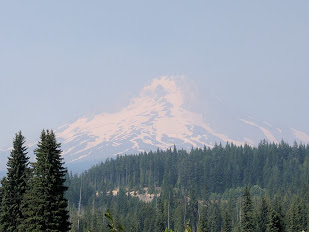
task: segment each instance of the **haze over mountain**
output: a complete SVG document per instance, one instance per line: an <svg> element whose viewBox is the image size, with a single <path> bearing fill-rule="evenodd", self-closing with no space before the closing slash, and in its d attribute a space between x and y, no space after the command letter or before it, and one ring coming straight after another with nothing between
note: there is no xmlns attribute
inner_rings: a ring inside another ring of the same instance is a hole
<svg viewBox="0 0 309 232"><path fill-rule="evenodd" d="M301 130L290 128L280 128L265 121L239 115L231 109L227 108L217 98L199 99L197 104L194 92L184 77L163 77L155 79L142 89L137 97L131 100L129 104L118 112L112 113L103 113L88 117L84 116L72 123L64 125L55 130L58 141L62 143L63 157L68 166L76 170L81 170L115 155L134 154L146 151L169 148L175 144L178 149L191 149L191 147L201 147L205 145L211 147L216 143L224 143L229 142L239 145L244 144L257 145L261 140L265 139L270 142L279 143L282 139L291 143L295 141L309 143L309 135ZM1 168L5 169L6 155L1 155ZM192 105L199 106L199 110L194 111ZM34 156L31 150L28 155ZM8 154L7 150L2 153Z"/></svg>

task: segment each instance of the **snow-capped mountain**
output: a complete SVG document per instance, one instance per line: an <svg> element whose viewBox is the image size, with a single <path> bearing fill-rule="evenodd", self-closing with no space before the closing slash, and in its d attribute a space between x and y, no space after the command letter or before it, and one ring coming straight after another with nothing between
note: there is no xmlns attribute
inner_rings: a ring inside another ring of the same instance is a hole
<svg viewBox="0 0 309 232"><path fill-rule="evenodd" d="M230 118L230 120L222 120L208 112L202 113L198 113L187 110L185 106L185 102L188 92L185 86L183 78L176 78L162 77L153 80L151 84L143 88L138 97L132 100L128 106L116 113L109 114L107 113L99 114L91 118L84 117L79 119L73 123L65 125L56 130L57 136L63 147L64 152L63 156L68 164L89 162L96 163L114 155L134 154L145 151L168 148L176 144L178 148L190 149L192 147L212 146L216 143L222 143L231 142L238 145L246 143L252 145L256 145L263 139L277 143L282 139L291 142L295 140L305 143L309 142L309 136L304 132L293 129L289 129L277 128L264 121L259 122L251 118L237 118L226 112L222 112L221 117ZM222 128L227 124L225 128L230 128L230 130L222 129L217 128L216 123Z"/></svg>
<svg viewBox="0 0 309 232"><path fill-rule="evenodd" d="M175 144L179 148L189 149L195 147L212 146L216 143L223 143L230 142L238 145L245 144L256 145L263 139L277 143L283 139L288 142L298 141L309 144L309 135L302 131L289 128L278 128L265 121L261 121L248 117L240 117L222 106L218 107L220 103L212 99L206 112L195 112L185 107L190 94L184 78L161 77L153 80L151 84L144 87L136 98L132 99L130 103L117 113L104 113L89 117L83 117L70 124L64 125L55 130L58 141L62 143L63 155L65 161L70 168L82 170L115 155L134 154L145 151L169 148Z"/></svg>

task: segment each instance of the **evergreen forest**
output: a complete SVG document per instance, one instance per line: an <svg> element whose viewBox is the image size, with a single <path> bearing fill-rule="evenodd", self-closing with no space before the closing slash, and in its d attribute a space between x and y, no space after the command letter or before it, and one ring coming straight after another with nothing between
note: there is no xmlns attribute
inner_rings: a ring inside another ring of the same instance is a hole
<svg viewBox="0 0 309 232"><path fill-rule="evenodd" d="M261 141L257 148L248 145L238 146L229 143L225 145L217 144L212 148L192 148L190 152L176 148L146 152L134 155L117 156L113 159L108 159L79 175L68 174L66 183L69 188L66 194L69 204L71 231L108 231L109 216L113 217L111 231L138 231L152 232L173 231L226 232L237 231L241 232L284 231L292 232L299 231L309 231L309 146L295 143L291 146L283 141L278 144Z"/></svg>
<svg viewBox="0 0 309 232"><path fill-rule="evenodd" d="M118 156L96 165L79 175L68 173L61 156L61 145L57 141L53 131L43 130L35 152L36 162L30 163L24 138L21 132L17 133L13 141L13 148L7 162L7 175L1 180L0 197L0 231L47 231L51 232L64 231L85 232L108 231L183 232L238 232L309 231L309 145L295 143L291 146L283 141L278 144L261 141L257 148L247 145L237 146L233 144L217 144L213 147L192 148L190 152L174 147L169 149L146 152L134 155Z"/></svg>

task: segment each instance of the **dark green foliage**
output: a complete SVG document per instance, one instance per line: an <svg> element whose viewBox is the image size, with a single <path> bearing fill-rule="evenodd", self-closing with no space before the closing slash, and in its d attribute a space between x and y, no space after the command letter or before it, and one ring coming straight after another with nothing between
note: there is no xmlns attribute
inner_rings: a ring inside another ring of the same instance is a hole
<svg viewBox="0 0 309 232"><path fill-rule="evenodd" d="M19 228L22 231L69 231L70 227L68 211L67 207L68 203L64 196L64 194L67 189L64 185L66 173L67 172L63 165L62 159L60 155L61 152L59 143L57 143L53 131L44 131L43 129L36 151L35 149L36 159L36 163L33 164L33 176L32 176L29 184L29 188L24 197L23 214L24 218L25 218Z"/></svg>
<svg viewBox="0 0 309 232"><path fill-rule="evenodd" d="M291 205L287 216L289 221L288 231L300 231L305 230L307 229L308 219L308 212L307 210L308 204L306 204L304 200L302 200L295 198L297 199L294 199L292 204Z"/></svg>
<svg viewBox="0 0 309 232"><path fill-rule="evenodd" d="M242 206L241 219L241 227L243 232L254 232L255 230L253 214L253 208L249 190L247 186L244 191Z"/></svg>
<svg viewBox="0 0 309 232"><path fill-rule="evenodd" d="M267 226L267 230L265 231L270 232L279 232L283 231L283 227L282 222L280 218L280 215L276 212L273 210L269 213L269 218ZM297 229L296 231L298 231Z"/></svg>
<svg viewBox="0 0 309 232"><path fill-rule="evenodd" d="M208 219L209 231L214 232L220 232L221 230L221 216L220 209L218 203L219 202L214 202L210 205L208 215Z"/></svg>
<svg viewBox="0 0 309 232"><path fill-rule="evenodd" d="M200 210L200 217L198 227L198 232L207 232L207 215L206 204L204 207L203 204Z"/></svg>
<svg viewBox="0 0 309 232"><path fill-rule="evenodd" d="M189 153L183 150L169 149L167 151L145 152L138 155L120 156L114 159L109 159L83 173L82 200L83 204L80 222L84 231L92 230L99 231L102 225L107 225L102 214L109 207L116 220L122 223L127 231L164 231L169 225L171 230L185 231L187 220L190 219L190 228L194 231L243 231L248 226L248 231L263 231L277 226L270 227L271 212L275 211L272 226L278 219L283 231L290 231L294 228L301 228L308 227L309 182L309 146L297 145L290 146L283 142L279 144L272 144L262 141L258 147L227 145L216 145L212 148L192 149ZM69 189L67 195L70 200L70 209L72 213L72 222L76 223L76 212L78 204L81 179L76 175L70 175L68 179ZM149 192L154 195L149 203L141 201L135 196ZM244 186L250 186L246 191L249 196L250 202L244 195L245 190ZM118 195L113 196L110 192L119 188ZM94 216L96 221L103 222L95 227ZM245 217L248 223L241 223ZM133 192L132 196L127 192ZM244 215L244 211L250 212Z"/></svg>
<svg viewBox="0 0 309 232"><path fill-rule="evenodd" d="M276 195L274 201L273 205L272 206L273 210L278 214L281 225L283 229L283 231L285 231L287 230L286 225L288 220L287 219L286 212L283 212L288 210L286 209L285 211L282 206L282 205L284 201L280 195ZM290 205L293 202L289 202Z"/></svg>
<svg viewBox="0 0 309 232"><path fill-rule="evenodd" d="M222 231L225 232L232 232L233 226L232 227L232 222L231 209L230 208L226 208L224 209L223 218L223 222Z"/></svg>
<svg viewBox="0 0 309 232"><path fill-rule="evenodd" d="M28 159L26 149L24 145L25 139L20 131L17 135L16 133L13 143L13 149L11 152L9 159L7 163L7 177L2 180L2 199L0 220L1 224L1 230L8 232L12 231L16 231L18 226L21 222L22 218L21 207L23 196L25 192L27 187L27 183L29 176Z"/></svg>
<svg viewBox="0 0 309 232"><path fill-rule="evenodd" d="M265 232L269 223L269 211L270 211L268 202L267 201L265 198L262 198L260 206L257 212L257 231L260 232Z"/></svg>
<svg viewBox="0 0 309 232"><path fill-rule="evenodd" d="M164 207L163 203L161 199L160 198L157 205L157 209L155 223L155 230L153 231L158 232L164 231L167 226L166 219L168 219L164 217Z"/></svg>
<svg viewBox="0 0 309 232"><path fill-rule="evenodd" d="M113 218L111 214L109 209L108 208L106 214L105 212L105 216L108 220L108 224L107 225L108 229L112 232L124 231L124 229L122 225L116 226L116 223L115 223Z"/></svg>

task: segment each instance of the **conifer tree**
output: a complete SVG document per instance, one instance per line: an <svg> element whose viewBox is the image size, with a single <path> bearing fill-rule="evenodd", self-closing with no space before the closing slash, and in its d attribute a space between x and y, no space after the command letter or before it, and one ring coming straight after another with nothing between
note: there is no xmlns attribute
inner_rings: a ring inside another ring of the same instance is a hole
<svg viewBox="0 0 309 232"><path fill-rule="evenodd" d="M257 231L260 232L264 232L266 231L267 225L269 222L269 206L267 200L264 198L262 198L258 213L257 220Z"/></svg>
<svg viewBox="0 0 309 232"><path fill-rule="evenodd" d="M201 209L199 224L198 228L198 232L207 232L207 215L206 206L202 206Z"/></svg>
<svg viewBox="0 0 309 232"><path fill-rule="evenodd" d="M248 187L246 187L244 191L243 201L242 205L242 209L241 224L242 232L254 232L255 230L254 225L253 214L252 203Z"/></svg>
<svg viewBox="0 0 309 232"><path fill-rule="evenodd" d="M282 203L282 197L280 195L276 195L275 198L273 206L273 210L278 213L279 219L281 223L282 229L283 227L282 231L286 231L287 230L286 225L286 216L283 209L282 205L281 201Z"/></svg>
<svg viewBox="0 0 309 232"><path fill-rule="evenodd" d="M2 204L0 218L1 226L1 230L9 232L12 231L16 231L18 225L21 221L22 218L21 207L23 196L26 190L29 171L28 165L29 163L29 157L27 157L27 149L24 145L25 139L20 131L17 135L16 133L13 143L13 148L8 159L7 166L7 177L2 180Z"/></svg>
<svg viewBox="0 0 309 232"><path fill-rule="evenodd" d="M64 194L67 188L64 184L67 170L63 166L63 162L61 156L60 144L56 142L55 134L51 131L47 131L43 130L36 151L35 149L36 159L36 163L33 164L33 175L30 184L29 191L26 192L25 197L25 202L23 210L23 214L25 218L22 225L19 227L20 231L35 231L64 232L69 231L70 227L68 211L67 207L68 203L64 196Z"/></svg>
<svg viewBox="0 0 309 232"><path fill-rule="evenodd" d="M267 224L267 228L266 232L279 232L283 231L282 221L281 223L280 219L280 215L276 212L273 209L270 213L269 218L269 223Z"/></svg>
<svg viewBox="0 0 309 232"><path fill-rule="evenodd" d="M163 202L162 204L159 200L159 209L157 209L157 212L155 222L155 232L160 232L164 231L164 230L166 226L164 222L165 220L164 215Z"/></svg>
<svg viewBox="0 0 309 232"><path fill-rule="evenodd" d="M221 231L221 217L220 210L219 206L217 202L215 202L211 204L209 210L208 223L210 231L212 231L216 232Z"/></svg>
<svg viewBox="0 0 309 232"><path fill-rule="evenodd" d="M289 222L288 231L301 231L307 228L307 215L306 204L303 200L300 202L297 201L297 199L295 199L291 206L291 208L289 211L288 218Z"/></svg>
<svg viewBox="0 0 309 232"><path fill-rule="evenodd" d="M223 226L222 231L225 232L232 232L232 220L231 216L230 209L226 209L224 210L223 219Z"/></svg>

